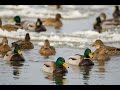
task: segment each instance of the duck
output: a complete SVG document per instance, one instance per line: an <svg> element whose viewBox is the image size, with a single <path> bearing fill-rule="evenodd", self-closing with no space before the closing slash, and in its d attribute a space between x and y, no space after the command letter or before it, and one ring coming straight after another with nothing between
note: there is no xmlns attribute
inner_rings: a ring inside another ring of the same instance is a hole
<svg viewBox="0 0 120 90"><path fill-rule="evenodd" d="M49 26L54 27L57 29L60 29L63 25L62 21L60 19L62 18L61 14L57 13L55 19L50 18L44 21L43 22L44 27L45 26Z"/></svg>
<svg viewBox="0 0 120 90"><path fill-rule="evenodd" d="M112 14L114 19L117 20L119 20L120 18L120 13L119 6L114 6L115 9L114 10L113 14Z"/></svg>
<svg viewBox="0 0 120 90"><path fill-rule="evenodd" d="M20 46L17 44L15 44L15 47L13 51L8 51L5 55L3 59L7 61L25 61L25 57L24 59Z"/></svg>
<svg viewBox="0 0 120 90"><path fill-rule="evenodd" d="M88 48L87 48L84 53L84 55L76 54L73 56L72 56L68 59L68 63L72 65L81 66L90 66L94 65L93 61L91 60L93 56L92 57L92 53L90 49Z"/></svg>
<svg viewBox="0 0 120 90"><path fill-rule="evenodd" d="M43 66L42 67L42 71L47 72L45 73L55 74L56 75L57 74L61 74L68 73L67 67L68 68L69 68L67 64L65 63L65 59L62 57L58 57L56 61L55 62L53 61L45 62Z"/></svg>
<svg viewBox="0 0 120 90"><path fill-rule="evenodd" d="M40 19L39 17L36 22L36 26L35 31L38 32L43 32L47 30L44 25L43 25L41 20Z"/></svg>
<svg viewBox="0 0 120 90"><path fill-rule="evenodd" d="M10 32L13 31L17 31L17 30L22 28L16 25L8 24L2 25L2 21L0 17L0 27L2 30L6 30Z"/></svg>
<svg viewBox="0 0 120 90"><path fill-rule="evenodd" d="M110 56L113 56L120 55L120 48L109 46L105 45L102 40L98 39L97 40L96 39L94 43L93 41L92 47L95 47L97 52L101 51L102 48L106 48L103 50L107 51L104 53L106 53Z"/></svg>
<svg viewBox="0 0 120 90"><path fill-rule="evenodd" d="M93 57L92 59L94 60L101 61L106 61L110 60L110 56L108 54L108 50L103 46L102 46L99 48L95 47L98 48L92 53Z"/></svg>
<svg viewBox="0 0 120 90"><path fill-rule="evenodd" d="M111 19L107 19L107 16L103 11L100 15L101 20L103 25L110 25L108 26L113 25L115 26L120 25L120 20L118 19L113 18Z"/></svg>
<svg viewBox="0 0 120 90"><path fill-rule="evenodd" d="M55 9L60 10L62 9L62 5L49 5L47 6L51 9Z"/></svg>
<svg viewBox="0 0 120 90"><path fill-rule="evenodd" d="M21 17L19 15L14 17L15 25L19 26L19 28L20 26L22 30L23 29L31 31L35 31L36 25L35 27L35 23L30 22L26 21L21 21Z"/></svg>
<svg viewBox="0 0 120 90"><path fill-rule="evenodd" d="M10 45L9 47L7 37L3 37L2 42L1 44L0 42L0 53L2 56L3 58L4 56L7 52L11 50Z"/></svg>
<svg viewBox="0 0 120 90"><path fill-rule="evenodd" d="M50 47L50 43L48 39L46 39L43 46L42 45L39 51L39 52L42 56L49 57L51 55L55 55L56 53L55 47L51 46Z"/></svg>
<svg viewBox="0 0 120 90"><path fill-rule="evenodd" d="M33 49L34 47L33 43L30 41L30 37L29 33L26 33L25 38L24 40L19 40L15 42L14 42L11 43L13 48L15 45L16 44L18 44L22 50L27 49Z"/></svg>

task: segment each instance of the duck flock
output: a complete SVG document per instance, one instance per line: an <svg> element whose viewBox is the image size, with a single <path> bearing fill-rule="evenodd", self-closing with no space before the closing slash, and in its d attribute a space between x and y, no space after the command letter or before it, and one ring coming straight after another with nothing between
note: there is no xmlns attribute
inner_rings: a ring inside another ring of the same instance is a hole
<svg viewBox="0 0 120 90"><path fill-rule="evenodd" d="M119 56L120 54L120 48L109 46L105 45L103 41L99 39L97 39L92 43L92 47L95 48L95 51L91 51L91 49L89 48L85 49L84 53L83 55L79 54L76 54L70 57L68 57L68 63L66 63L65 58L61 56L57 58L56 62L53 61L44 63L43 67L41 67L44 72L51 73L56 75L65 74L63 73L68 73L70 72L66 69L69 68L68 64L70 64L80 66L93 66L94 64L94 60L101 60L105 61L110 60L111 57L114 56ZM21 17L20 16L16 16L13 18L15 23L16 24L7 24L3 25L2 20L1 18L0 21L0 26L1 30L6 30L10 32L12 31L16 31L19 29L23 29L28 30L39 33L42 32L47 32L47 31L46 27L51 26L49 27L54 27L57 29L61 28L63 25L62 20L61 22L62 15L59 13L58 12L53 20L53 18L49 18L43 21L39 18L38 17L35 23L27 21L21 21ZM14 42L13 41L9 47L8 42L8 40L6 36L4 36L0 44L0 54L3 59L7 61L12 61L16 62L19 61L25 61L24 55L22 52L22 51L28 49L26 50L34 49L34 45L31 40L29 32L28 34L27 32L23 40L18 40ZM114 6L115 9L113 13L113 17L112 19L108 19L106 14L104 12L100 13L98 17L96 17L96 21L93 26L94 30L97 32L101 33L105 31L106 31L107 28L105 27L112 26L118 27L116 26L120 25L120 13L119 6ZM44 57L49 58L49 56L54 55L56 55L57 52L54 46L51 46L50 43L49 39L47 39L44 41L44 45L39 49L39 54ZM61 5L57 5L56 9L61 9Z"/></svg>

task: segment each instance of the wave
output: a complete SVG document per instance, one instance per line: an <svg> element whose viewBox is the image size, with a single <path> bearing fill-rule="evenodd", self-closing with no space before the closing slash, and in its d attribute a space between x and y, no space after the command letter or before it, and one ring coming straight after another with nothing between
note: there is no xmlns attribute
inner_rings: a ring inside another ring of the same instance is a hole
<svg viewBox="0 0 120 90"><path fill-rule="evenodd" d="M34 43L34 44L42 46L40 45L43 45L45 39L49 39L51 43L51 45L58 47L64 47L79 48L85 48L91 45L96 39L100 39L104 42L107 43L116 42L120 42L120 33L119 28L115 28L117 29L107 31L100 34L98 32L89 30L87 31L80 31L72 33L61 33L45 32L38 33L34 32L30 32L22 29L18 29L17 31L13 31L9 32L5 30L4 31L2 30L1 29L0 36L6 36L10 38L16 39L20 40L18 39L24 39L26 33L29 32L29 33L31 37L31 39Z"/></svg>

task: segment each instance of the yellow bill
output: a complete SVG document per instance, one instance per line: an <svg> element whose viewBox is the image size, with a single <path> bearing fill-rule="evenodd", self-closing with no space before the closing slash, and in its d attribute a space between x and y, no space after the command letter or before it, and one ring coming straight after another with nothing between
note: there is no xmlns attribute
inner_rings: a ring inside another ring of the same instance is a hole
<svg viewBox="0 0 120 90"><path fill-rule="evenodd" d="M92 58L93 58L93 54L91 53L89 53L89 57Z"/></svg>
<svg viewBox="0 0 120 90"><path fill-rule="evenodd" d="M64 63L63 65L65 68L69 68L68 64Z"/></svg>
<svg viewBox="0 0 120 90"><path fill-rule="evenodd" d="M21 56L22 52L21 50L20 50L18 50L18 54L20 54Z"/></svg>

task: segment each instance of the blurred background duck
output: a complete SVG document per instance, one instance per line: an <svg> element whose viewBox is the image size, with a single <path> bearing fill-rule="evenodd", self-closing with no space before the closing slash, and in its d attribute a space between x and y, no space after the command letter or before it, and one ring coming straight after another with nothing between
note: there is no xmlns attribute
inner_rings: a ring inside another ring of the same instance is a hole
<svg viewBox="0 0 120 90"><path fill-rule="evenodd" d="M19 26L23 29L33 31L35 31L35 23L30 22L26 21L21 21L21 17L20 16L16 16L14 17L15 25Z"/></svg>
<svg viewBox="0 0 120 90"><path fill-rule="evenodd" d="M23 40L19 40L15 42L12 43L12 47L16 47L15 46L17 43L19 45L21 49L33 49L34 47L33 43L30 41L30 37L29 33L26 33L25 39Z"/></svg>
<svg viewBox="0 0 120 90"><path fill-rule="evenodd" d="M119 20L120 18L120 13L119 6L114 6L114 8L115 8L113 13L113 17L115 20Z"/></svg>
<svg viewBox="0 0 120 90"><path fill-rule="evenodd" d="M4 60L11 61L25 61L24 57L23 57L21 49L19 45L17 44L15 44L15 47L13 51L8 51L4 57Z"/></svg>
<svg viewBox="0 0 120 90"><path fill-rule="evenodd" d="M47 62L43 65L42 70L45 72L53 74L63 74L68 72L67 68L69 68L67 64L65 63L65 59L63 57L59 57L56 61L57 62L51 61L52 62Z"/></svg>
<svg viewBox="0 0 120 90"><path fill-rule="evenodd" d="M0 28L3 30L12 31L16 31L21 28L22 27L20 27L16 25L8 24L2 25L2 21L0 17Z"/></svg>
<svg viewBox="0 0 120 90"><path fill-rule="evenodd" d="M52 9L61 10L62 9L62 5L48 5L48 8Z"/></svg>
<svg viewBox="0 0 120 90"><path fill-rule="evenodd" d="M55 47L51 46L50 45L49 41L50 40L46 39L43 46L41 47L39 52L42 56L49 57L51 55L55 55L56 53Z"/></svg>
<svg viewBox="0 0 120 90"><path fill-rule="evenodd" d="M110 56L119 55L120 55L120 48L108 46L103 44L105 43L102 42L102 40L97 40L91 45L96 48L97 52L100 52L102 48L105 48L106 53Z"/></svg>
<svg viewBox="0 0 120 90"><path fill-rule="evenodd" d="M81 66L90 66L95 64L89 59L92 59L92 54L90 49L88 48L87 48L84 53L84 55L81 55L77 54L73 56L70 57L68 61L69 64Z"/></svg>
<svg viewBox="0 0 120 90"><path fill-rule="evenodd" d="M55 18L54 19L52 18L46 19L48 20L43 21L43 25L46 26L50 26L54 27L58 29L62 27L63 25L61 19L62 18L61 14L57 13Z"/></svg>
<svg viewBox="0 0 120 90"><path fill-rule="evenodd" d="M9 47L7 37L3 37L2 42L1 44L0 42L0 53L2 56L3 58L4 56L7 52L11 50L10 45Z"/></svg>
<svg viewBox="0 0 120 90"><path fill-rule="evenodd" d="M42 32L47 31L47 30L44 25L43 25L41 20L40 19L39 17L36 22L36 26L35 31L38 32Z"/></svg>

